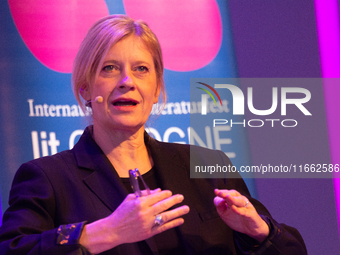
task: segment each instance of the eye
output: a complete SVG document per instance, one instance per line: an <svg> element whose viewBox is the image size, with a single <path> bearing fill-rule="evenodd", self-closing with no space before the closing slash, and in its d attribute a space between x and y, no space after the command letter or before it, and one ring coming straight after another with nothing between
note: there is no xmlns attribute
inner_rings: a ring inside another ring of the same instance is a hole
<svg viewBox="0 0 340 255"><path fill-rule="evenodd" d="M138 66L136 69L137 71L142 72L148 72L149 69L145 66Z"/></svg>
<svg viewBox="0 0 340 255"><path fill-rule="evenodd" d="M106 65L108 66L104 66L102 70L108 72L114 71L115 70L119 70L119 68L117 66L113 65Z"/></svg>

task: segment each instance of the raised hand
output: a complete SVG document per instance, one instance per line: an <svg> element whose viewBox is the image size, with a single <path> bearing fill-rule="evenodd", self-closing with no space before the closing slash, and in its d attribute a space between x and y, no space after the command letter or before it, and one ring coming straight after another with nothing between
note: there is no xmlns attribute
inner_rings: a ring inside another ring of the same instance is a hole
<svg viewBox="0 0 340 255"><path fill-rule="evenodd" d="M259 215L254 207L246 197L242 195L236 190L223 190L215 189L215 196L214 203L218 212L220 216L227 225L234 230L248 235L253 238L260 242L264 241L269 234L269 228L267 224Z"/></svg>
<svg viewBox="0 0 340 255"><path fill-rule="evenodd" d="M110 216L87 225L79 242L93 253L99 253L110 249L120 244L136 242L147 239L166 230L176 227L184 223L184 220L180 217L189 212L189 207L184 205L174 209L166 211L171 207L182 202L184 198L182 195L172 195L171 191L153 190L150 195L140 197L136 197L135 194L129 194L116 210Z"/></svg>

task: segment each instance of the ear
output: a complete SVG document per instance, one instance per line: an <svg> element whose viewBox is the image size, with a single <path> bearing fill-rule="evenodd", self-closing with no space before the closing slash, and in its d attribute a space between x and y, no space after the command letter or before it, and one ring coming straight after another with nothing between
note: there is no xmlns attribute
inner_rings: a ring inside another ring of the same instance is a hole
<svg viewBox="0 0 340 255"><path fill-rule="evenodd" d="M89 88L89 85L87 84L83 84L80 88L80 94L84 100L89 101L87 100L91 100L91 96Z"/></svg>
<svg viewBox="0 0 340 255"><path fill-rule="evenodd" d="M153 103L155 103L153 104L158 103L159 99L160 92L161 88L161 83L158 83L155 93Z"/></svg>

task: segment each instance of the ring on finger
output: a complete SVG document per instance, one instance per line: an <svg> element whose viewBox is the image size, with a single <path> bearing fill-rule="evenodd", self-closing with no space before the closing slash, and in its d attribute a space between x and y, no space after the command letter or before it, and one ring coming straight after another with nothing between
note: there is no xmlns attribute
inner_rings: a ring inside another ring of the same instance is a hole
<svg viewBox="0 0 340 255"><path fill-rule="evenodd" d="M245 203L246 203L244 207L246 208L248 206L249 202L249 200L247 199L245 199Z"/></svg>
<svg viewBox="0 0 340 255"><path fill-rule="evenodd" d="M161 215L156 215L154 222L154 227L160 226L164 224L164 222Z"/></svg>

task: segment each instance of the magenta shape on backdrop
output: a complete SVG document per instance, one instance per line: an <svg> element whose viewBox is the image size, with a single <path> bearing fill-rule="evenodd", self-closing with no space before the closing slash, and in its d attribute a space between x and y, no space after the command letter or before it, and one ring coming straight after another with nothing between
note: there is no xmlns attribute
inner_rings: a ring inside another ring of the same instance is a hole
<svg viewBox="0 0 340 255"><path fill-rule="evenodd" d="M107 6L104 0L92 0L72 1L56 0L52 1L42 0L28 0L22 1L12 0L8 0L10 9L14 22L21 37L28 48L35 57L45 66L57 72L68 73L72 72L72 65L80 44L92 24L100 18L109 14Z"/></svg>
<svg viewBox="0 0 340 255"><path fill-rule="evenodd" d="M320 54L321 69L323 80L323 85L328 132L331 157L331 162L334 164L340 164L340 122L339 118L340 104L339 96L340 98L340 37L339 14L339 7L338 0L315 0L314 2L315 6L316 20ZM334 184L338 221L340 218L340 184L339 173L334 173ZM339 224L339 231L340 229L340 221Z"/></svg>
<svg viewBox="0 0 340 255"><path fill-rule="evenodd" d="M143 1L127 0L123 0L125 9L127 15L136 20L141 19L145 21L155 33L159 40L162 48L165 68L174 71L191 71L199 69L209 64L217 55L221 46L222 40L222 20L218 5L215 0L205 0L201 1L193 0L161 0L153 1L149 0Z"/></svg>

